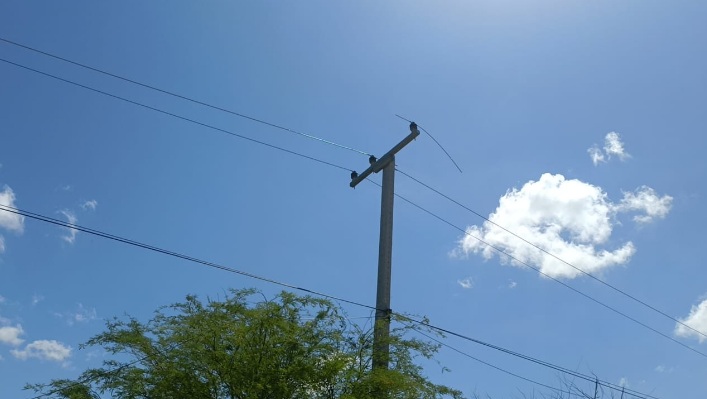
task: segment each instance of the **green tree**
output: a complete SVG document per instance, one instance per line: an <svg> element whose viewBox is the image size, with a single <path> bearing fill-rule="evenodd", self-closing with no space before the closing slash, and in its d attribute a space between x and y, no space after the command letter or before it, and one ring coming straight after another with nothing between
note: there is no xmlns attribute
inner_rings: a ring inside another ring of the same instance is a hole
<svg viewBox="0 0 707 399"><path fill-rule="evenodd" d="M26 386L47 398L80 399L95 399L105 397L124 399L246 399L361 399L370 398L376 387L382 387L389 393L388 398L463 398L459 391L429 381L416 359L431 359L439 348L436 344L412 337L410 324L398 323L391 333L391 366L389 370L371 371L372 331L348 321L340 307L328 300L282 292L274 300L251 301L259 296L255 290L235 290L222 301L202 301L189 295L184 302L161 308L149 322L142 323L134 318L110 320L105 331L92 338L83 347L101 347L112 356L100 367L86 370L75 380L54 380L47 384L35 384Z"/></svg>

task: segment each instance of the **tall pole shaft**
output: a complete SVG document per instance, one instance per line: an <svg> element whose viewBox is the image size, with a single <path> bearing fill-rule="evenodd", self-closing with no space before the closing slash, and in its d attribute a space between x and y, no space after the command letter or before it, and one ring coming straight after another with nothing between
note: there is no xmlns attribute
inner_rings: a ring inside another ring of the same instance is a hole
<svg viewBox="0 0 707 399"><path fill-rule="evenodd" d="M390 307L393 222L395 154L420 135L417 125L411 121L410 126L410 134L402 140L378 160L372 155L369 159L370 166L359 175L356 171L351 171L351 178L350 187L354 188L371 174L383 171L379 249L378 272L376 302L376 310L372 359L373 372L380 370L384 371L388 369L390 357L390 322L392 312ZM374 397L384 399L389 396L384 384L378 384L373 391Z"/></svg>
<svg viewBox="0 0 707 399"><path fill-rule="evenodd" d="M390 304L391 290L392 240L393 236L394 177L395 173L395 160L393 156L383 168L379 248L378 271L375 321L373 351L373 369L387 369L389 362L389 343L391 308Z"/></svg>

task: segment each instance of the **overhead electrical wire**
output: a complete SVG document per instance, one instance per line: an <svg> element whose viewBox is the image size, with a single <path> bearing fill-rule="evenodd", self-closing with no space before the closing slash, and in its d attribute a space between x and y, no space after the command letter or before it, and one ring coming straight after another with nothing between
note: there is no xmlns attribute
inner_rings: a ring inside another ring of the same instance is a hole
<svg viewBox="0 0 707 399"><path fill-rule="evenodd" d="M161 113L238 137L253 142L337 168L347 171L351 169L276 146L257 140L188 118L118 96L74 82L40 71L0 58L0 61L75 85L111 97ZM576 289L542 272L537 268L516 259L502 250L476 237L471 236L484 244L553 280L606 308L680 345L705 357L707 355L664 334L659 331ZM457 226L396 193L397 197L464 233L468 234L465 230ZM54 219L44 217L45 221L63 226L64 222ZM205 265L237 273L238 271L212 264ZM93 234L99 235L84 228L70 227ZM309 292L303 288L285 285L289 288ZM143 246L127 239L125 243L138 246ZM176 256L185 259L189 259L178 254L163 252L169 255ZM162 252L154 247L144 247ZM336 297L322 295L336 300ZM40 215L30 216L26 217L43 217ZM116 237L118 240L122 241L121 237ZM379 183L371 182L380 186ZM271 281L276 284L283 284ZM318 293L310 292L311 293L319 295Z"/></svg>
<svg viewBox="0 0 707 399"><path fill-rule="evenodd" d="M613 285L578 267L536 244L493 221L467 206L407 173L397 168L395 169L408 178L437 194L458 206L477 216L487 222L501 229L511 235L551 257L574 269L616 292L678 324L700 335L707 339L707 333L700 331L678 319L640 299Z"/></svg>
<svg viewBox="0 0 707 399"><path fill-rule="evenodd" d="M97 89L35 69L1 58L0 61L32 72L64 82L88 90L113 98L157 112L185 121L220 132L245 140L281 151L343 170L350 171L351 169L288 149L249 137L221 128L170 112L123 97Z"/></svg>
<svg viewBox="0 0 707 399"><path fill-rule="evenodd" d="M286 283L240 270L213 262L208 261L184 254L115 235L60 220L36 213L5 205L0 204L0 210L40 221L75 230L130 245L199 264L216 269L222 270L265 282L291 289L358 306L373 310L377 309L373 306L364 304L316 291Z"/></svg>
<svg viewBox="0 0 707 399"><path fill-rule="evenodd" d="M500 248L480 238L475 236L464 229L458 226L436 214L411 201L405 197L395 193L395 196L407 203L472 238L478 241L492 249L529 268L550 279L593 302L663 337L703 357L707 358L707 354L684 343L646 324L611 306L556 278L544 273L541 269L519 259ZM378 183L373 183L380 186Z"/></svg>
<svg viewBox="0 0 707 399"><path fill-rule="evenodd" d="M524 377L515 373L480 359L454 347L419 330L414 327L411 327L414 331L432 341L436 342L440 345L449 349L455 352L482 364L514 377L551 390L560 394L565 394L572 395L572 391L567 391L538 381L530 378ZM645 398L640 396L635 396L638 398Z"/></svg>
<svg viewBox="0 0 707 399"><path fill-rule="evenodd" d="M435 137L431 135L428 131L418 124L417 126L432 139L447 156L454 165L458 170L461 173L463 173L461 169L456 162L443 146L439 143ZM396 114L394 115L397 116L397 117L410 123L414 123L414 122L400 115Z"/></svg>
<svg viewBox="0 0 707 399"><path fill-rule="evenodd" d="M78 62L19 43L5 38L0 37L0 41L44 55L87 69L134 84L207 107L221 111L322 142L365 155L372 156L369 153L362 151L288 128L203 102L198 100L118 75ZM427 184L397 168L397 170L402 174L430 190L488 222L494 225L546 254L571 267L611 289L686 328L706 338L707 333L698 330L661 310L589 273L500 225ZM241 135L159 109L75 82L3 59L0 59L2 61L24 69L99 93L193 123L263 145L347 171L351 169L312 157L290 150ZM422 127L418 125L444 152L461 173L462 170L442 145L427 131ZM395 114L399 118L411 123L412 121L400 115Z"/></svg>
<svg viewBox="0 0 707 399"><path fill-rule="evenodd" d="M214 105L183 95L132 79L122 76L63 57L23 44L4 38L0 37L0 41L56 59L86 69L139 86L190 102L226 113L284 131L340 148L364 155L369 156L373 155L369 153L349 146L344 145L319 137L292 129L238 112Z"/></svg>
<svg viewBox="0 0 707 399"><path fill-rule="evenodd" d="M257 280L329 299L377 311L376 307L306 288L286 283L233 268L174 251L158 247L134 240L60 220L36 213L5 205L0 204L0 210L58 226L75 230L125 244L159 253L220 270L240 275ZM444 334L452 335L490 348L517 357L521 358L551 369L585 379L589 378L580 373L574 372L566 368L506 349L502 347L484 342L453 331L424 322L396 312L391 312L395 316L440 332ZM145 359L139 359L129 364L121 366L120 369ZM524 377L516 376L527 381L530 380ZM658 399L650 396L644 397ZM46 394L37 397L47 396Z"/></svg>
<svg viewBox="0 0 707 399"><path fill-rule="evenodd" d="M152 110L170 116L221 132L246 140L343 170L349 171L351 169L245 136L157 108L75 82L4 59L0 58L5 63L101 94ZM26 48L40 53L126 81L177 97L261 123L308 137L309 135L299 133L290 129L205 103L116 75L48 53L1 38L0 41ZM398 169L402 174L462 207L505 230L511 234L600 282L653 310L702 335L707 337L707 335L685 324L650 305L616 288L537 246L491 221L474 211L408 174ZM705 354L627 315L556 279L551 277L534 267L511 256L501 249L481 240L477 237L471 236L484 244L501 253L580 294L614 312L672 341L703 356L707 357ZM401 196L396 193L396 196L453 227L467 234L465 230L447 221ZM367 155L371 154L319 138L312 135L310 138ZM460 171L461 170L449 154L433 136L421 128L436 142ZM287 287L302 290L300 287ZM395 115L402 119L408 120L399 115Z"/></svg>
<svg viewBox="0 0 707 399"><path fill-rule="evenodd" d="M506 348L476 339L429 323L421 320L417 320L408 316L393 312L394 315L411 322L437 331L443 334L448 334L479 345L534 363L583 380L588 382L597 384L616 391L624 391L637 398L646 399L660 399L658 398L638 391L632 390L618 384L614 384L607 381L598 379L596 376L591 376L526 355L510 350ZM485 362L478 359L438 340L426 335L429 338L459 353L485 364ZM499 370L525 380L551 389L558 390L558 389L521 376L518 376L505 370ZM417 333L425 334L416 329ZM488 365L494 368L498 368L492 365Z"/></svg>
<svg viewBox="0 0 707 399"><path fill-rule="evenodd" d="M482 364L495 369L504 373L533 384L535 384L559 393L565 393L570 394L570 392L557 388L523 376L517 374L480 359L458 349L440 340L429 335L414 327L411 327L414 331L430 340L436 342L440 345L460 354Z"/></svg>

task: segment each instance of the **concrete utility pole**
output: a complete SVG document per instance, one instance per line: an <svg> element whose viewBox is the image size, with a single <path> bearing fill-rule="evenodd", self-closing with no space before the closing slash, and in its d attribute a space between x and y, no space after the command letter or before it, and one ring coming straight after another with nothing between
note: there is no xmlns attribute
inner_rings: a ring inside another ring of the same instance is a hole
<svg viewBox="0 0 707 399"><path fill-rule="evenodd" d="M350 186L353 188L371 174L383 170L379 248L378 271L373 351L373 369L387 369L389 364L389 343L391 310L390 305L392 246L394 190L395 154L420 135L416 124L413 121L410 125L410 134L378 160L372 155L369 159L370 166L359 175L355 171L351 173L351 181ZM380 397L385 397L384 392L379 392Z"/></svg>

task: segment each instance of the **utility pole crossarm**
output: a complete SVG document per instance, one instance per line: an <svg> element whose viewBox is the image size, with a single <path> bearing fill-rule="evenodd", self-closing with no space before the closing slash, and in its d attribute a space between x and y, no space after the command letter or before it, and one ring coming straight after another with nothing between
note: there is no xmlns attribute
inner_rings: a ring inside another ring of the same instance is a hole
<svg viewBox="0 0 707 399"><path fill-rule="evenodd" d="M370 158L371 164L366 170L359 175L354 172L352 174L352 180L350 184L350 187L354 188L362 181L372 173L377 173L383 169L390 161L394 159L395 154L412 141L418 137L420 133L415 122L410 122L410 129L411 133L407 136L377 161L374 156Z"/></svg>

